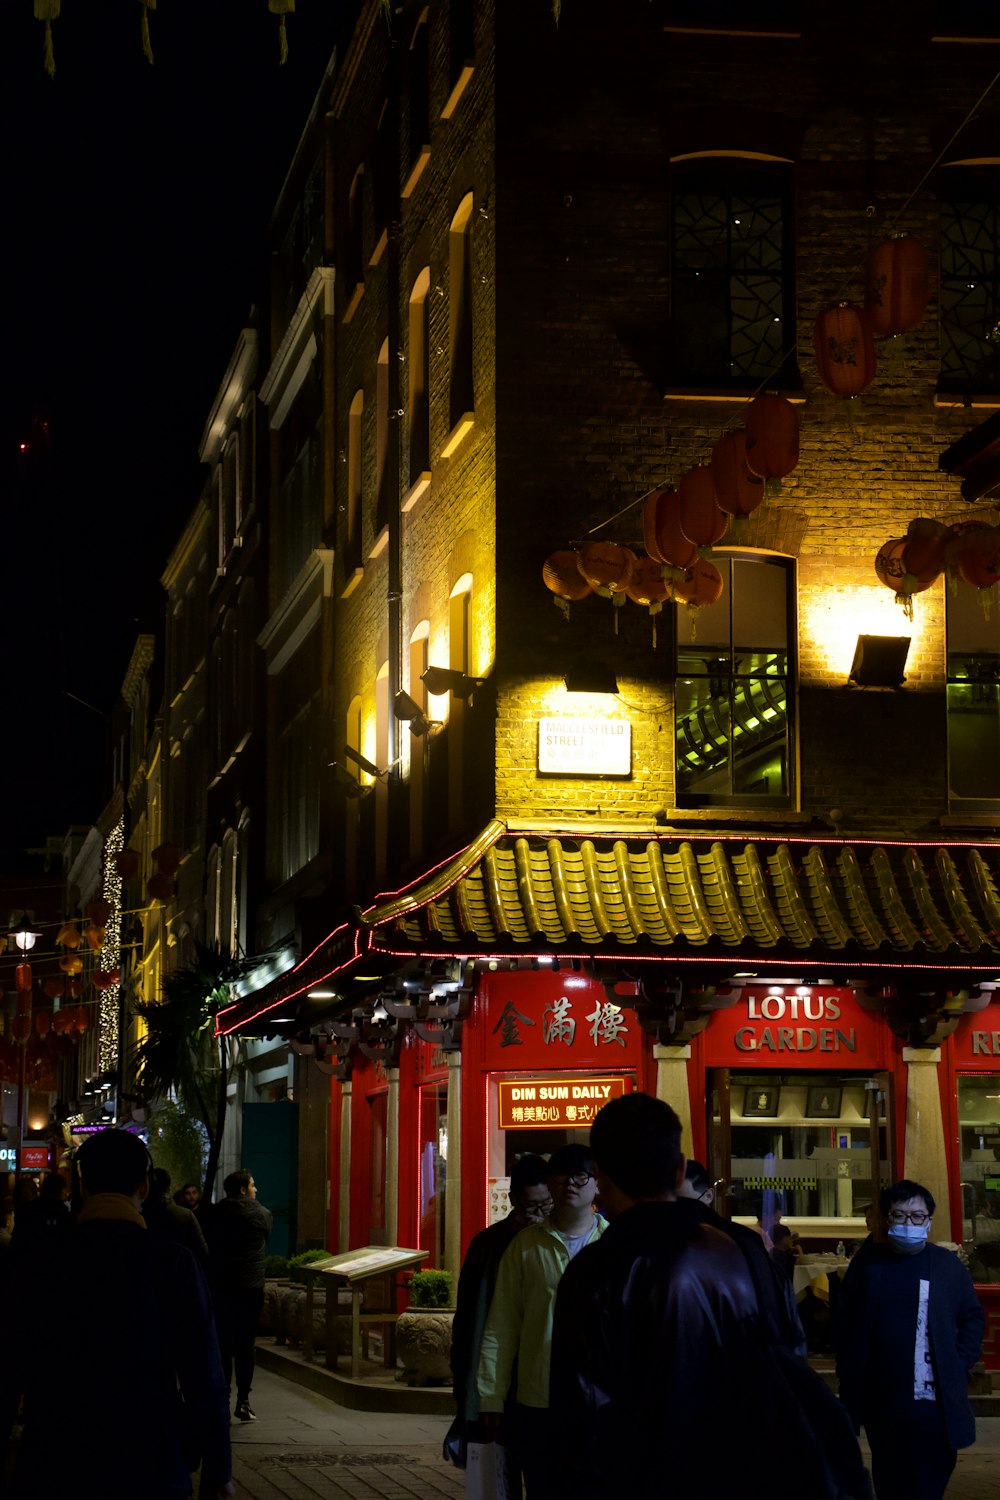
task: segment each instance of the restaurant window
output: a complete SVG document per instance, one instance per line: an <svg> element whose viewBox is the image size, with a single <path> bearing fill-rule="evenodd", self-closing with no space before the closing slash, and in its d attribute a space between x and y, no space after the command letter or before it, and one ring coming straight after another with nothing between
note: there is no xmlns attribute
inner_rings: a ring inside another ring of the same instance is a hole
<svg viewBox="0 0 1000 1500"><path fill-rule="evenodd" d="M887 1076L828 1071L782 1073L718 1070L709 1073L710 1173L725 1189L720 1198L729 1216L751 1223L778 1214L810 1239L848 1240L863 1239L869 1230L864 1217L892 1176L890 1088Z"/></svg>
<svg viewBox="0 0 1000 1500"><path fill-rule="evenodd" d="M994 338L1000 311L1000 165L985 167L955 166L944 170L940 217L940 331L941 359L939 389L961 393L995 390L1000 383L1000 346Z"/></svg>
<svg viewBox="0 0 1000 1500"><path fill-rule="evenodd" d="M795 298L790 165L783 163L748 164L727 159L696 158L673 166L672 217L672 377L678 384L745 387L767 379L785 384L798 383L794 362L795 332Z"/></svg>
<svg viewBox="0 0 1000 1500"><path fill-rule="evenodd" d="M978 590L962 585L948 592L946 605L947 669L947 719L949 798L952 811L993 811L1000 802L1000 629L995 618L986 617Z"/></svg>
<svg viewBox="0 0 1000 1500"><path fill-rule="evenodd" d="M419 1247L429 1255L425 1267L441 1267L444 1262L446 1189L448 1146L447 1115L447 1084L443 1082L423 1086L420 1091L419 1126L419 1215Z"/></svg>
<svg viewBox="0 0 1000 1500"><path fill-rule="evenodd" d="M675 745L677 807L791 805L793 797L793 726L792 703L794 579L791 561L772 557L717 556L716 561L724 582L719 601L692 614L682 608L677 611Z"/></svg>
<svg viewBox="0 0 1000 1500"><path fill-rule="evenodd" d="M1000 1282L1000 1073L962 1074L957 1079L958 1113L961 1161L962 1239L973 1278L977 1282Z"/></svg>

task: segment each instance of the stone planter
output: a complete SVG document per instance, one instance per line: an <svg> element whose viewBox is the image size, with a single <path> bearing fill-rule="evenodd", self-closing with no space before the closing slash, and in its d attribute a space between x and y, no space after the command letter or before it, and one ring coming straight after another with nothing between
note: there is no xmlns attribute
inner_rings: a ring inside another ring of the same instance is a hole
<svg viewBox="0 0 1000 1500"><path fill-rule="evenodd" d="M402 1370L397 1378L409 1385L438 1385L451 1383L450 1351L453 1309L411 1307L399 1315L396 1326L397 1351Z"/></svg>

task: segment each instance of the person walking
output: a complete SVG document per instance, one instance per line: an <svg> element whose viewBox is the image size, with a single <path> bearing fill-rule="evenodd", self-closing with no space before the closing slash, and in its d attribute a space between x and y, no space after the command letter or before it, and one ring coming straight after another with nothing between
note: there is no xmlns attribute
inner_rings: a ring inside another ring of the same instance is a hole
<svg viewBox="0 0 1000 1500"><path fill-rule="evenodd" d="M837 1366L841 1397L858 1431L863 1424L871 1447L873 1476L879 1500L941 1500L955 1466L958 1449L975 1443L975 1421L968 1398L968 1375L980 1355L986 1319L967 1269L954 1253L928 1241L936 1202L927 1187L905 1178L884 1190L880 1198L881 1223L874 1237L850 1262L839 1301Z"/></svg>
<svg viewBox="0 0 1000 1500"><path fill-rule="evenodd" d="M501 1259L515 1236L531 1224L541 1223L554 1207L548 1186L549 1164L543 1157L531 1154L520 1157L511 1170L509 1192L511 1210L505 1218L478 1233L470 1242L459 1277L452 1330L451 1361L457 1416L449 1435L449 1457L456 1451L464 1463L465 1444L476 1435L479 1413L479 1397L476 1378L482 1336L495 1287ZM508 1488L519 1493L519 1480L508 1469Z"/></svg>
<svg viewBox="0 0 1000 1500"><path fill-rule="evenodd" d="M266 1246L273 1224L271 1212L257 1202L255 1180L250 1172L242 1168L229 1174L224 1181L225 1198L214 1207L206 1222L209 1251L209 1267L227 1392L231 1390L234 1373L236 1385L235 1417L245 1423L256 1419L250 1401L255 1362L255 1338L263 1302Z"/></svg>
<svg viewBox="0 0 1000 1500"><path fill-rule="evenodd" d="M150 1231L186 1246L203 1265L207 1264L208 1248L201 1226L193 1211L176 1203L170 1196L171 1179L165 1168L156 1167L153 1171L150 1191L143 1208L144 1217Z"/></svg>
<svg viewBox="0 0 1000 1500"><path fill-rule="evenodd" d="M76 1500L187 1500L192 1491L191 1472L201 1466L200 1500L221 1500L232 1495L229 1414L210 1299L204 1275L188 1250L148 1234L140 1209L148 1191L151 1162L143 1140L127 1130L106 1129L87 1140L77 1155L82 1205L76 1224L50 1238L23 1277L11 1305L2 1371L5 1436L20 1396L23 1400L23 1429L8 1493L12 1500L48 1500L69 1495ZM72 1381L73 1436L69 1438L54 1411L53 1393L66 1378Z"/></svg>
<svg viewBox="0 0 1000 1500"><path fill-rule="evenodd" d="M590 1148L576 1144L563 1146L550 1157L548 1185L553 1205L551 1214L539 1224L530 1225L515 1236L501 1260L494 1292L481 1341L477 1378L481 1422L489 1434L497 1435L516 1369L516 1394L509 1445L524 1479L526 1500L551 1500L558 1483L551 1464L552 1436L548 1410L552 1320L557 1286L568 1265L582 1249L602 1235L608 1224L593 1208L597 1185Z"/></svg>

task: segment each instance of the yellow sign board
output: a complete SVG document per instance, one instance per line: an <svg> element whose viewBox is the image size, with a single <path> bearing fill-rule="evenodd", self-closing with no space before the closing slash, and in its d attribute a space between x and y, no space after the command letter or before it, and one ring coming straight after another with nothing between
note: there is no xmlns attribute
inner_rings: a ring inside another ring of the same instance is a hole
<svg viewBox="0 0 1000 1500"><path fill-rule="evenodd" d="M498 1081L499 1127L505 1131L546 1126L550 1128L582 1128L590 1125L599 1109L611 1099L623 1096L629 1091L629 1080L623 1075L597 1076L549 1077Z"/></svg>

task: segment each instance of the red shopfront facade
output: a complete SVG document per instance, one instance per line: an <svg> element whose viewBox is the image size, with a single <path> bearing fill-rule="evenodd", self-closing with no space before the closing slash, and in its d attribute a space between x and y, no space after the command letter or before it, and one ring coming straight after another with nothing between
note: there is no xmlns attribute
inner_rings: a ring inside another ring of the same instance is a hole
<svg viewBox="0 0 1000 1500"><path fill-rule="evenodd" d="M692 1039L689 1073L693 1154L705 1160L722 1191L729 1215L753 1222L761 1208L765 1191L776 1191L786 1219L807 1240L854 1240L866 1236L865 1210L897 1171L897 1149L905 1117L905 1079L900 1078L901 1051L882 1014L861 1007L852 989L826 986L753 984L742 989L732 1003L715 1010L706 1029Z"/></svg>

